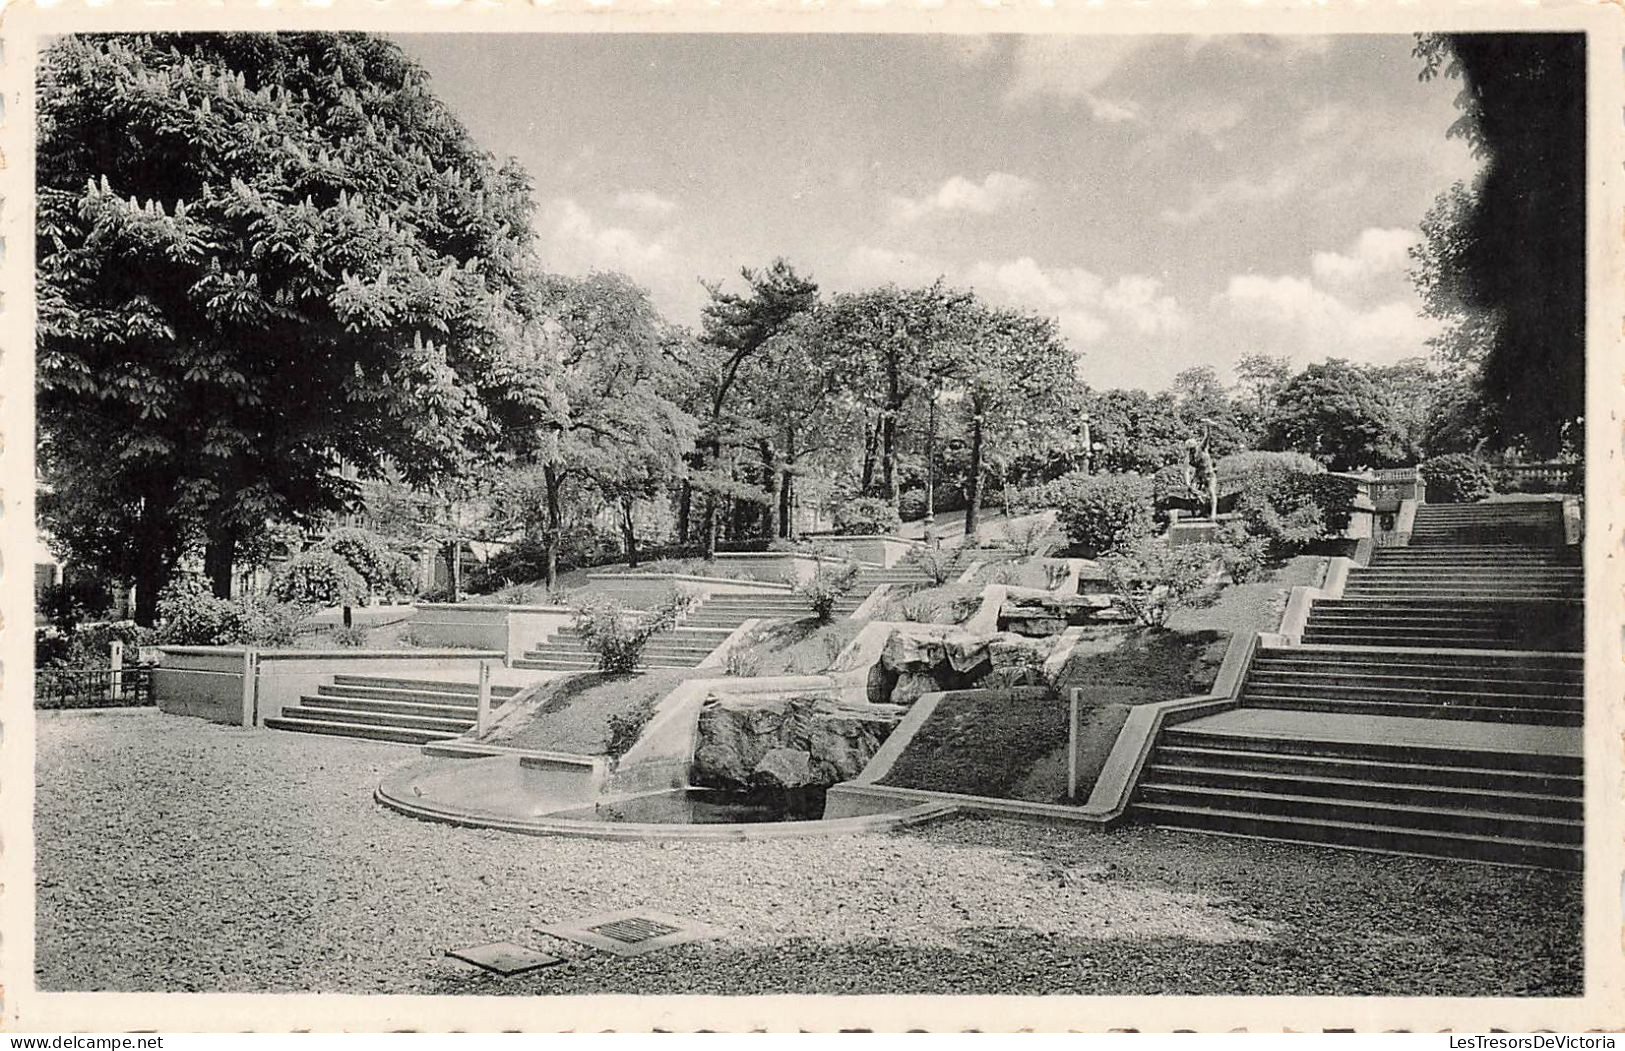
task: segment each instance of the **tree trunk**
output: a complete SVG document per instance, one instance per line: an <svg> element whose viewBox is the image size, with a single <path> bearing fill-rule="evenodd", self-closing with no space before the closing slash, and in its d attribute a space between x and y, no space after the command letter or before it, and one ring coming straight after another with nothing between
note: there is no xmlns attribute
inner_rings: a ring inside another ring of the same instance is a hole
<svg viewBox="0 0 1625 1051"><path fill-rule="evenodd" d="M634 520L634 498L624 495L621 499L621 526L627 554L629 568L636 568L638 564L638 558L636 534Z"/></svg>
<svg viewBox="0 0 1625 1051"><path fill-rule="evenodd" d="M348 629L353 626L352 606L348 605L343 605L342 611L343 626Z"/></svg>
<svg viewBox="0 0 1625 1051"><path fill-rule="evenodd" d="M776 453L770 442L762 442L760 448L763 461L762 468L762 485L766 496L760 516L762 524L761 535L770 541L782 533L778 518L777 490L780 488L776 463Z"/></svg>
<svg viewBox="0 0 1625 1051"><path fill-rule="evenodd" d="M899 493L896 466L896 417L894 412L889 411L882 419L882 483L887 498L894 508L899 505Z"/></svg>
<svg viewBox="0 0 1625 1051"><path fill-rule="evenodd" d="M924 540L929 546L933 541L935 510L934 496L935 480L934 460L937 425L937 402L933 391L929 408L927 437L925 450L924 535Z"/></svg>
<svg viewBox="0 0 1625 1051"><path fill-rule="evenodd" d="M549 590L556 588L558 573L558 553L562 530L562 513L561 500L562 478L550 467L544 471L545 478L548 525L545 584Z"/></svg>
<svg viewBox="0 0 1625 1051"><path fill-rule="evenodd" d="M878 423L872 427L865 423L864 446L864 456L861 481L860 493L866 495L871 491L874 481L879 427Z"/></svg>
<svg viewBox="0 0 1625 1051"><path fill-rule="evenodd" d="M964 533L968 537L975 538L979 525L979 511L983 486L983 414L978 410L973 416L969 487Z"/></svg>
<svg viewBox="0 0 1625 1051"><path fill-rule="evenodd" d="M135 593L134 618L139 625L152 627L158 619L158 597L173 576L173 566L164 555L162 542L152 537L138 539L138 559L133 578Z"/></svg>
<svg viewBox="0 0 1625 1051"><path fill-rule="evenodd" d="M780 473L778 500L778 536L785 539L794 539L795 531L793 520L793 464L787 462Z"/></svg>
<svg viewBox="0 0 1625 1051"><path fill-rule="evenodd" d="M680 487L677 528L677 536L679 547L686 548L690 538L692 501L693 492L691 483L685 478Z"/></svg>
<svg viewBox="0 0 1625 1051"><path fill-rule="evenodd" d="M209 529L204 556L205 574L211 585L211 591L215 597L225 599L232 598L233 573L238 536L236 526L221 520Z"/></svg>

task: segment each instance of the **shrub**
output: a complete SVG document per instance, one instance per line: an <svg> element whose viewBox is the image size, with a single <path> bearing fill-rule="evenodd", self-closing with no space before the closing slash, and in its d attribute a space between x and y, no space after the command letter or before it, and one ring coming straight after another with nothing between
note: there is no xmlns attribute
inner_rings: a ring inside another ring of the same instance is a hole
<svg viewBox="0 0 1625 1051"><path fill-rule="evenodd" d="M1166 521L1168 509L1192 504L1196 501L1187 484L1184 465L1172 464L1160 468L1151 478L1152 499L1159 521Z"/></svg>
<svg viewBox="0 0 1625 1051"><path fill-rule="evenodd" d="M1005 530L1006 539L1010 546L1024 556L1037 556L1047 554L1055 544L1057 537L1053 522L1043 517L1036 517L1029 520L1007 526Z"/></svg>
<svg viewBox="0 0 1625 1051"><path fill-rule="evenodd" d="M673 588L667 598L657 609L644 613L630 612L611 599L596 596L574 611L574 625L587 648L594 653L600 671L613 674L634 672L640 663L643 650L653 636L674 627L693 600Z"/></svg>
<svg viewBox="0 0 1625 1051"><path fill-rule="evenodd" d="M83 621L97 618L112 606L112 597L109 589L101 580L81 579L48 586L41 591L37 604L39 613L51 624L65 631Z"/></svg>
<svg viewBox="0 0 1625 1051"><path fill-rule="evenodd" d="M754 677L758 675L763 663L763 658L761 654L748 649L731 651L725 656L724 675L732 677Z"/></svg>
<svg viewBox="0 0 1625 1051"><path fill-rule="evenodd" d="M962 551L957 548L936 548L927 547L917 549L910 554L910 560L919 566L922 572L935 584L939 586L947 583L959 576Z"/></svg>
<svg viewBox="0 0 1625 1051"><path fill-rule="evenodd" d="M1155 539L1144 539L1129 549L1108 555L1102 562L1116 605L1143 626L1164 627L1172 613L1179 608L1210 606L1218 597L1219 585L1215 578L1223 563L1223 548L1214 544L1192 544L1173 547Z"/></svg>
<svg viewBox="0 0 1625 1051"><path fill-rule="evenodd" d="M1324 473L1326 467L1313 457L1299 452L1283 451L1262 451L1255 450L1234 453L1220 458L1215 468L1221 495L1238 491L1245 479L1261 472L1287 471L1304 474Z"/></svg>
<svg viewBox="0 0 1625 1051"><path fill-rule="evenodd" d="M275 597L285 602L313 606L352 606L368 593L367 584L346 558L334 551L317 548L302 552L285 563L272 582L270 590Z"/></svg>
<svg viewBox="0 0 1625 1051"><path fill-rule="evenodd" d="M900 519L904 521L915 521L923 518L926 510L926 501L924 489L910 489L902 492L899 498L898 511Z"/></svg>
<svg viewBox="0 0 1625 1051"><path fill-rule="evenodd" d="M177 645L238 645L287 646L294 642L308 617L309 607L298 603L280 602L270 596L248 596L230 600L218 598L195 588L184 585L167 589L158 602L161 621L156 633L156 642Z"/></svg>
<svg viewBox="0 0 1625 1051"><path fill-rule="evenodd" d="M313 549L317 552L329 552L344 560L364 584L364 595L388 592L400 577L399 556L378 536L365 529L346 527L332 531ZM411 582L405 590L412 590ZM349 604L335 602L327 604Z"/></svg>
<svg viewBox="0 0 1625 1051"><path fill-rule="evenodd" d="M628 711L611 713L607 721L607 736L604 754L613 759L619 759L633 747L654 714L658 698L651 697L643 700Z"/></svg>
<svg viewBox="0 0 1625 1051"><path fill-rule="evenodd" d="M1246 583L1256 578L1263 568L1268 554L1269 542L1265 537L1251 534L1241 522L1231 521L1220 527L1216 538L1226 572L1234 583Z"/></svg>
<svg viewBox="0 0 1625 1051"><path fill-rule="evenodd" d="M1429 458L1419 465L1419 471L1426 486L1426 499L1432 503L1448 504L1476 502L1489 496L1495 491L1495 476L1491 467L1483 461L1469 454L1456 453Z"/></svg>
<svg viewBox="0 0 1625 1051"><path fill-rule="evenodd" d="M806 599L813 614L820 624L832 620L834 605L855 586L860 567L858 563L850 561L840 564L821 563L809 579L795 583L795 591Z"/></svg>
<svg viewBox="0 0 1625 1051"><path fill-rule="evenodd" d="M1352 480L1321 472L1303 472L1282 464L1260 464L1243 481L1234 506L1249 533L1265 540L1275 554L1284 556L1296 553L1316 541L1340 534L1347 527L1357 487Z"/></svg>
<svg viewBox="0 0 1625 1051"><path fill-rule="evenodd" d="M847 501L838 508L834 517L837 533L856 535L877 535L895 533L901 526L901 519L896 509L886 500L870 497L857 497Z"/></svg>
<svg viewBox="0 0 1625 1051"><path fill-rule="evenodd" d="M359 626L345 626L341 625L334 628L328 639L336 646L347 648L359 648L365 646L368 639L368 630Z"/></svg>
<svg viewBox="0 0 1625 1051"><path fill-rule="evenodd" d="M1123 548L1150 534L1154 528L1151 503L1151 481L1143 477L1124 475L1065 475L1052 485L1059 509L1059 521L1072 543L1093 555Z"/></svg>

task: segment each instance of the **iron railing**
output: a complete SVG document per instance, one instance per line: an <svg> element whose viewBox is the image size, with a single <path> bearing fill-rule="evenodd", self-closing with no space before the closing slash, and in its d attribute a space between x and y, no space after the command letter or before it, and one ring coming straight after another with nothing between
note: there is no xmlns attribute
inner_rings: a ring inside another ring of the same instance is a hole
<svg viewBox="0 0 1625 1051"><path fill-rule="evenodd" d="M116 670L109 668L44 668L36 670L34 696L36 709L70 709L153 705L152 667L133 665Z"/></svg>

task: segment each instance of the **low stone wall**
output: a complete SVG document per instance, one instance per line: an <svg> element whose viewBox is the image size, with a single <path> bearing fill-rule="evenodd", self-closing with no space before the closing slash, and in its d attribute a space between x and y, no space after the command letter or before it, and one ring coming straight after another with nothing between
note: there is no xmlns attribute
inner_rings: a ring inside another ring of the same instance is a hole
<svg viewBox="0 0 1625 1051"><path fill-rule="evenodd" d="M245 726L259 725L339 674L400 675L414 677L433 677L451 672L476 676L481 662L501 662L504 653L498 650L259 650L241 647L159 647L160 663L153 673L154 698L160 709L166 713L198 716L214 722Z"/></svg>
<svg viewBox="0 0 1625 1051"><path fill-rule="evenodd" d="M486 603L420 603L412 626L420 642L433 646L477 648L502 651L510 661L521 656L554 632L571 623L574 614L567 607Z"/></svg>
<svg viewBox="0 0 1625 1051"><path fill-rule="evenodd" d="M732 579L672 574L605 573L588 575L588 580L593 589L628 607L642 609L654 608L665 601L672 588L700 600L719 594L786 594L792 589L788 583Z"/></svg>
<svg viewBox="0 0 1625 1051"><path fill-rule="evenodd" d="M888 568L897 564L913 551L924 547L924 542L892 535L829 535L817 539L839 545L849 550L858 560Z"/></svg>

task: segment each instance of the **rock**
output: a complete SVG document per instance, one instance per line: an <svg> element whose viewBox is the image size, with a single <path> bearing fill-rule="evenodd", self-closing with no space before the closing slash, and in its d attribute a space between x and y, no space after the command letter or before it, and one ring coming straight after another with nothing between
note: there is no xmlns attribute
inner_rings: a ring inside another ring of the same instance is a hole
<svg viewBox="0 0 1625 1051"><path fill-rule="evenodd" d="M922 695L940 690L942 687L930 673L917 671L905 671L900 673L890 695L890 703L902 706L912 706Z"/></svg>
<svg viewBox="0 0 1625 1051"><path fill-rule="evenodd" d="M807 751L783 747L777 747L769 750L756 765L749 778L752 783L770 785L785 788L800 788L812 783L811 769L813 756Z"/></svg>
<svg viewBox="0 0 1625 1051"><path fill-rule="evenodd" d="M872 757L903 715L904 709L892 704L844 703L835 695L780 697L725 697L708 702L700 714L691 777L696 784L739 786L762 782L765 777L805 777L799 786L826 786L855 777ZM803 752L807 757L805 774L796 759L784 754L769 760L771 753Z"/></svg>

